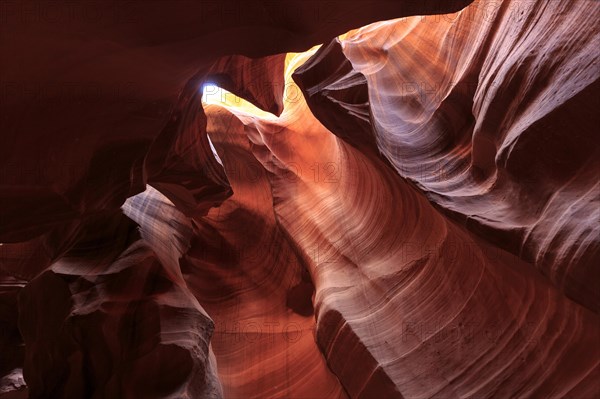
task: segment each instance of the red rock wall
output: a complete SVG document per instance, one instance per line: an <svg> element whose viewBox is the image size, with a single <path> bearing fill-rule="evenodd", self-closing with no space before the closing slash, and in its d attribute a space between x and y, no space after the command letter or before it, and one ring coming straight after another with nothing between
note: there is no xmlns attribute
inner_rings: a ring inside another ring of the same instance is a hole
<svg viewBox="0 0 600 399"><path fill-rule="evenodd" d="M147 2L118 7L108 1L97 3L93 20L80 13L92 8L57 2L51 17L45 3L3 4L2 51L13 55L2 67L2 161L0 247L0 397L381 398L592 398L600 394L600 335L598 275L598 146L596 142L598 89L597 47L599 6L590 0L545 2L431 1L268 2ZM222 86L245 100L211 86L202 97L201 86L206 83ZM284 54L324 43L304 53Z"/></svg>
<svg viewBox="0 0 600 399"><path fill-rule="evenodd" d="M391 22L377 23L354 31L342 42L343 50L355 69L366 77L374 132L379 149L401 175L413 181L429 198L476 232L533 264L569 297L596 311L600 310L600 296L596 282L600 280L599 199L598 172L600 164L597 130L600 123L596 110L599 106L597 48L600 43L597 21L600 16L598 4L588 1L558 2L475 2L458 13L444 16L414 17Z"/></svg>

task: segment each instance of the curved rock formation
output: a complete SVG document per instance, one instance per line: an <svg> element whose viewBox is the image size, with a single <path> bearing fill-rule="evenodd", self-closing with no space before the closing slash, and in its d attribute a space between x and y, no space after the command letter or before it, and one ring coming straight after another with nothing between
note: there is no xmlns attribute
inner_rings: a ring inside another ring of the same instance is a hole
<svg viewBox="0 0 600 399"><path fill-rule="evenodd" d="M256 57L304 49L356 27L387 18L452 12L460 9L473 0L413 2L364 1L286 2L281 4L265 0L176 2L167 8L162 1L119 3L110 1L76 4L67 0L50 4L44 1L3 3L0 45L10 62L2 62L2 117L3 143L0 149L2 164L2 187L0 203L3 210L0 242L19 242L38 236L56 227L107 209L117 210L126 198L144 190L144 183L156 173L180 167L187 172L201 161L183 154L193 139L164 133L159 145L172 146L150 162L144 162L149 147L162 130L186 131L177 121L194 97L198 85L219 55L239 54ZM188 184L173 189L190 201L200 188ZM195 113L188 114L188 123L201 123ZM162 179L175 179L171 170ZM172 165L179 157L184 159L181 165Z"/></svg>
<svg viewBox="0 0 600 399"><path fill-rule="evenodd" d="M599 147L594 139L598 125L598 4L592 2L388 1L254 2L135 2L119 7L104 1L92 6L58 2L51 12L44 3L2 5L2 50L16 55L2 67L2 179L0 183L0 398L474 398L592 398L600 395L599 194Z"/></svg>
<svg viewBox="0 0 600 399"><path fill-rule="evenodd" d="M599 192L600 148L597 144L598 115L594 110L600 106L598 94L600 71L595 50L600 43L597 21L600 16L598 4L586 1L546 3L512 1L494 3L478 1L454 15L408 18L392 22L377 23L352 32L342 41L343 51L356 71L364 74L368 87L373 131L380 151L401 175L412 180L435 202L476 232L533 264L568 296L598 312L600 308L600 293L596 282L600 280L600 223Z"/></svg>
<svg viewBox="0 0 600 399"><path fill-rule="evenodd" d="M437 212L424 196L404 181L383 161L362 152L337 138L311 115L303 98L284 96L284 109L280 117L264 113L239 99L224 102L223 106L245 124L254 155L268 171L277 219L303 254L315 285L316 339L329 365L351 397L592 397L598 389L598 347L596 343L599 326L597 315L565 298L522 260L475 237ZM573 379L548 370L553 370L570 369ZM288 72L302 58L305 54L289 61Z"/></svg>

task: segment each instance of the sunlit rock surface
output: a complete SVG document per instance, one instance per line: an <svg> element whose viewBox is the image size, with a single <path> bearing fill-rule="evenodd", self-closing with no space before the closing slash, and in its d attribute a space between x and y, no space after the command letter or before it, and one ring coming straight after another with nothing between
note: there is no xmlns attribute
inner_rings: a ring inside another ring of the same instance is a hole
<svg viewBox="0 0 600 399"><path fill-rule="evenodd" d="M34 3L33 14L15 3L3 8L2 51L13 55L2 67L2 179L0 189L0 398L456 398L593 398L600 395L599 190L597 23L600 6L591 0L540 2L443 1L221 2L132 3L119 9L100 1L94 10L105 19L82 18L85 7L57 2L53 12L64 20L48 19L44 3Z"/></svg>
<svg viewBox="0 0 600 399"><path fill-rule="evenodd" d="M415 182L433 202L444 208L469 228L533 264L567 296L598 312L600 308L600 294L597 283L600 279L600 201L599 192L600 148L597 144L600 100L598 94L600 71L598 60L600 6L592 1L556 2L507 1L493 4L478 1L454 15L404 19L392 22L377 23L353 32L342 42L343 50L355 69L366 77L369 93L372 127L380 151L401 175Z"/></svg>

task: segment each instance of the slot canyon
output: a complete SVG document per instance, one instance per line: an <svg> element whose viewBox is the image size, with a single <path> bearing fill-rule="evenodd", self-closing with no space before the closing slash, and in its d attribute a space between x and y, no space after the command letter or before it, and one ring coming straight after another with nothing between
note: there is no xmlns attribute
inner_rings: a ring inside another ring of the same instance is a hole
<svg viewBox="0 0 600 399"><path fill-rule="evenodd" d="M339 399L561 398L594 399L600 395L600 2L593 0L203 0L51 1L1 0L0 9L0 399L40 398Z"/></svg>

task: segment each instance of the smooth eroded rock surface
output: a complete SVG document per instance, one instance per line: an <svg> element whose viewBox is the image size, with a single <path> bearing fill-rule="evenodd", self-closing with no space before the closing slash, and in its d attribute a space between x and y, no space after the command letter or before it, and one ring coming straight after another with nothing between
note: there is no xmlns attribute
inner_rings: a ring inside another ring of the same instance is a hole
<svg viewBox="0 0 600 399"><path fill-rule="evenodd" d="M374 398L594 398L600 396L599 241L598 50L600 5L593 1L280 1L98 2L5 2L0 5L1 84L0 207L0 398Z"/></svg>

